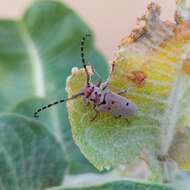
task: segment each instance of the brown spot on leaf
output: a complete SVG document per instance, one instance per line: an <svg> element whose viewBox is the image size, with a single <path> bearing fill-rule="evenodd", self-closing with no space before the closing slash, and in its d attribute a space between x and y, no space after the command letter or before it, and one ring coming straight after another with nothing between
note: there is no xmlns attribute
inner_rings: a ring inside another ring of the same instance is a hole
<svg viewBox="0 0 190 190"><path fill-rule="evenodd" d="M138 87L143 87L145 83L146 78L147 78L146 74L142 71L138 70L134 71L133 71L127 76L129 80L130 80L135 83Z"/></svg>

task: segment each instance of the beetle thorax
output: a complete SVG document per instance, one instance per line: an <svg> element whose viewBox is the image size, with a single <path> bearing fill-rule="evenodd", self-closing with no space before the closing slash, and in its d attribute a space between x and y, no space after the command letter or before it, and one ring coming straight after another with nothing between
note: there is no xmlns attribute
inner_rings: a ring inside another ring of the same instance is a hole
<svg viewBox="0 0 190 190"><path fill-rule="evenodd" d="M86 86L84 90L84 97L86 102L89 103L96 105L100 104L103 100L104 96L104 91L100 88L96 86L92 85L94 84L90 84Z"/></svg>

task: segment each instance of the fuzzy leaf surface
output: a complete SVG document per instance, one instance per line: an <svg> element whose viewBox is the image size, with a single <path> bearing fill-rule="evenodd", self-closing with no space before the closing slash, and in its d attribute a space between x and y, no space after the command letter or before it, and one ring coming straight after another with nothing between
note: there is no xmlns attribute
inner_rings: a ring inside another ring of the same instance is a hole
<svg viewBox="0 0 190 190"><path fill-rule="evenodd" d="M190 76L188 72L189 64L188 59L190 56L190 30L189 26L169 24L159 20L160 10L158 4L152 3L148 7L148 13L141 19L147 23L142 30L134 30L130 37L123 41L117 53L117 58L115 61L115 70L109 86L110 90L116 93L120 90L128 89L128 93L124 96L129 99L138 106L138 113L127 119L117 119L108 114L100 113L95 121L91 121L94 114L92 107L86 108L81 98L67 103L72 129L73 137L83 153L98 169L113 167L123 164L130 164L139 158L144 153L148 160L157 160L158 155L162 157L168 156L177 130L182 129L189 125L189 114L190 109L189 98ZM67 87L69 95L74 94L81 89L85 80L83 70L76 70L68 80ZM189 160L189 152L183 151L186 160ZM177 163L179 154L175 154L177 157L172 157ZM182 168L181 161L177 164ZM189 167L188 163L185 167ZM189 148L184 149L189 151Z"/></svg>
<svg viewBox="0 0 190 190"><path fill-rule="evenodd" d="M60 185L62 181L67 164L64 158L64 154L61 146L53 135L42 125L38 122L15 114L2 114L0 117L0 184L0 189L13 190L26 190L24 189L33 190L40 190L49 187Z"/></svg>

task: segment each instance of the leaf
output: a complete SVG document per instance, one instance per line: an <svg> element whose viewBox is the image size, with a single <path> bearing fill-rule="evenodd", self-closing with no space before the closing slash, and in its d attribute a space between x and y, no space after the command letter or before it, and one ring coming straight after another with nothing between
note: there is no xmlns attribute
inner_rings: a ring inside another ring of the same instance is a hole
<svg viewBox="0 0 190 190"><path fill-rule="evenodd" d="M29 97L31 98L29 98L17 103L10 111L10 112L15 113L29 117L33 116L34 112L34 107L36 107L40 104L47 105L49 103L47 99L43 98ZM51 118L51 114L48 112L46 112L41 115L39 120L51 131L52 131L52 127L54 124L52 119ZM34 119L33 117L32 119Z"/></svg>
<svg viewBox="0 0 190 190"><path fill-rule="evenodd" d="M129 181L117 181L119 182L114 182L105 184L100 186L89 187L75 188L62 188L62 190L172 190L172 188L162 185L152 184L144 183ZM61 188L56 189L59 190L61 190Z"/></svg>
<svg viewBox="0 0 190 190"><path fill-rule="evenodd" d="M171 148L170 146L169 154L173 160L175 160L178 164L182 170L186 171L190 171L190 166L189 162L190 158L190 131L188 127L187 127L182 130L176 132L173 142Z"/></svg>
<svg viewBox="0 0 190 190"><path fill-rule="evenodd" d="M65 152L67 155L67 159L69 163L69 167L68 169L70 174L74 174L90 172L98 172L98 171L93 165L88 162L80 152L80 151L76 145L74 143L72 139L70 129L69 127L65 127L64 134L64 142L63 147L64 145ZM48 104L47 100L40 98L30 98L17 104L12 110L13 113L17 113L30 117L33 115L33 107L38 105L41 103L45 104L44 105ZM53 121L50 117L50 113L48 112L44 112L40 117L40 121L51 131L52 129Z"/></svg>
<svg viewBox="0 0 190 190"><path fill-rule="evenodd" d="M139 150L142 150L143 146L147 145L147 148L154 147L154 143L149 143L154 140L156 135L157 129L147 124L147 127L140 127L137 131L137 127L131 128L127 128L128 122L124 119L116 119L112 116L105 114L101 113L95 121L91 121L94 113L91 107L85 107L82 99L76 99L78 100L71 101L67 103L72 130L73 136L76 142L79 146L81 150L92 163L99 169L114 167L115 166L126 163L126 160L130 162L134 161L134 157L139 154ZM68 90L69 94L73 94L77 92L84 84L84 73L80 71L76 71L72 76L68 82ZM130 118L129 122L137 125L141 123L141 121L136 119L132 122Z"/></svg>
<svg viewBox="0 0 190 190"><path fill-rule="evenodd" d="M48 187L56 186L62 183L63 176L66 168L67 164L65 160L62 148L55 138L44 126L37 122L28 118L24 117L14 114L4 114L0 116L0 169L0 189L13 190L22 189L39 190Z"/></svg>
<svg viewBox="0 0 190 190"><path fill-rule="evenodd" d="M170 185L174 190L189 190L190 179L189 174L188 176L184 178L184 176L182 179L176 180L172 183L168 185Z"/></svg>
<svg viewBox="0 0 190 190"><path fill-rule="evenodd" d="M5 20L0 21L0 103L0 111L5 112L14 111L33 118L34 111L45 104L66 97L65 87L66 79L70 73L71 68L76 66L81 67L82 65L80 55L80 41L84 34L91 31L78 16L61 2L46 0L38 0L25 12L24 17L17 21ZM62 144L66 144L64 148L71 159L76 160L75 167L75 172L81 172L80 160L84 160L83 168L87 167L83 170L88 170L88 163L74 144L69 133L70 127L66 109L64 105L60 105L55 108L48 110L40 115L40 119L55 135ZM93 39L89 39L86 44L86 58L91 62L101 75L106 75L107 71L107 66L105 61L101 54L96 50L93 44ZM75 159L70 152L70 149L78 151Z"/></svg>
<svg viewBox="0 0 190 190"><path fill-rule="evenodd" d="M76 143L80 148L84 155L99 169L114 167L123 164L130 164L139 158L142 154L146 154L147 162L153 160L153 162L159 158L167 161L167 157L177 128L182 128L190 123L188 122L190 106L188 93L189 95L190 77L188 71L188 59L190 51L189 43L190 41L190 29L188 24L184 26L161 21L159 17L160 13L160 8L156 3L151 3L148 7L147 13L141 20L144 24L142 28L138 28L133 31L130 36L123 40L117 53L117 58L115 61L115 70L109 87L112 91L117 93L118 89L128 89L128 93L125 96L138 106L138 113L134 116L128 118L128 122L124 119L115 119L112 115L100 113L98 118L92 122L91 119L94 113L91 106L90 108L85 107L81 99L68 102L67 105L69 112L69 116L72 127L72 132ZM84 70L78 70L73 72L67 83L67 88L69 95L76 93L84 84Z"/></svg>

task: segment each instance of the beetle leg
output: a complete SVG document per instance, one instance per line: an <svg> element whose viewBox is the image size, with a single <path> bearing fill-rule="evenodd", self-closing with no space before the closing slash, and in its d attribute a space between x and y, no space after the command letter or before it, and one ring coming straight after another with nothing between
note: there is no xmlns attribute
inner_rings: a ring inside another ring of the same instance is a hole
<svg viewBox="0 0 190 190"><path fill-rule="evenodd" d="M130 123L127 117L126 119L127 123L130 124Z"/></svg>
<svg viewBox="0 0 190 190"><path fill-rule="evenodd" d="M125 94L129 92L128 91L127 89L123 90L122 90L117 93L119 95Z"/></svg>
<svg viewBox="0 0 190 190"><path fill-rule="evenodd" d="M120 95L128 93L130 90L134 88L135 87L130 86L132 87L130 87L127 89L121 90L116 94Z"/></svg>
<svg viewBox="0 0 190 190"><path fill-rule="evenodd" d="M84 101L84 105L87 106L91 105L90 104L89 102Z"/></svg>
<svg viewBox="0 0 190 190"><path fill-rule="evenodd" d="M101 87L100 86L102 82L100 81L96 84L97 87Z"/></svg>
<svg viewBox="0 0 190 190"><path fill-rule="evenodd" d="M90 103L84 96L83 101L85 106L89 106L90 104Z"/></svg>
<svg viewBox="0 0 190 190"><path fill-rule="evenodd" d="M98 111L95 109L96 105L94 105L93 108L95 112L95 114L92 118L91 121L94 121L96 118L99 112L100 111Z"/></svg>
<svg viewBox="0 0 190 190"><path fill-rule="evenodd" d="M115 119L117 119L121 118L121 115L117 116L114 116Z"/></svg>
<svg viewBox="0 0 190 190"><path fill-rule="evenodd" d="M92 64L91 69L92 67L92 71L98 78L98 83L96 85L97 87L101 87L100 86L102 82L102 79L100 75L98 74L100 73L97 73Z"/></svg>
<svg viewBox="0 0 190 190"><path fill-rule="evenodd" d="M107 88L112 77L113 71L114 73L115 64L113 63L111 67L111 71L108 78L106 82L102 84L102 90L105 90Z"/></svg>

